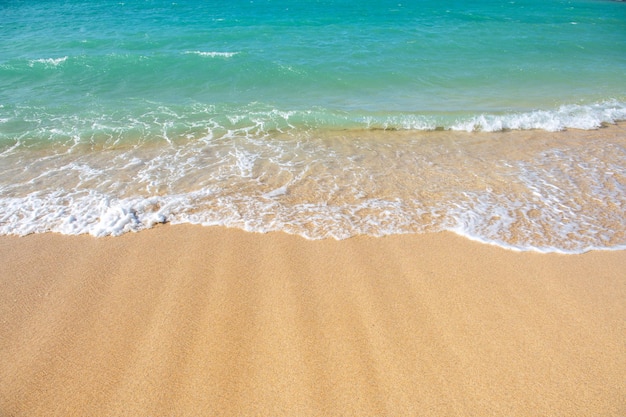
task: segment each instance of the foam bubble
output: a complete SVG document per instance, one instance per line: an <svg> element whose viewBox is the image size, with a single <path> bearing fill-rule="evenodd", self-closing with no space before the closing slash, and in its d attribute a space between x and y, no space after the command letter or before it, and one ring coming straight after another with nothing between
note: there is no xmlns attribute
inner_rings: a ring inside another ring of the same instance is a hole
<svg viewBox="0 0 626 417"><path fill-rule="evenodd" d="M167 220L165 205L158 197L146 198L138 197L121 199L92 190L88 191L70 192L58 190L51 192L36 192L20 198L0 198L0 233L22 235L47 232L51 231L69 235L88 234L99 237L111 235L117 236L127 232L145 229Z"/></svg>
<svg viewBox="0 0 626 417"><path fill-rule="evenodd" d="M569 129L591 130L626 119L626 102L608 101L589 105L564 105L553 111L547 110L506 114L486 114L463 117L442 114L436 115L404 113L390 113L346 112L320 108L297 110L286 110L259 103L238 106L226 105L218 106L199 103L185 106L167 106L157 103L139 103L139 108L130 108L114 113L103 113L96 110L79 113L60 113L56 109L22 106L3 109L2 122L5 126L10 124L11 138L20 138L23 144L39 141L51 143L117 143L127 141L127 137L138 137L142 140L162 139L169 143L183 137L191 138L200 136L216 138L245 136L251 139L261 139L276 132L299 134L304 130L351 129L424 131L442 130L494 132L512 130L543 130L551 132Z"/></svg>
<svg viewBox="0 0 626 417"><path fill-rule="evenodd" d="M68 58L67 56L63 56L65 57L55 58L50 58L40 59L30 60L29 62L29 66L32 67L36 65L37 64L44 64L45 66L52 67L56 67L65 62Z"/></svg>
<svg viewBox="0 0 626 417"><path fill-rule="evenodd" d="M587 130L596 129L607 123L613 123L626 119L626 103L613 100L589 105L562 105L556 110L551 111L545 110L500 115L484 114L457 121L449 127L453 130L493 132L507 130L525 130L538 129L551 132L564 130L569 128Z"/></svg>
<svg viewBox="0 0 626 417"><path fill-rule="evenodd" d="M238 52L228 52L206 51L186 51L183 53L188 54L192 54L204 57L217 58L215 57L226 58L230 58L240 53Z"/></svg>
<svg viewBox="0 0 626 417"><path fill-rule="evenodd" d="M409 114L404 114L400 115L378 116L367 116L363 118L363 122L366 124L366 128L371 129L379 128L380 129L391 130L395 129L400 130L414 130L425 131L434 130L438 127L436 119L430 116Z"/></svg>
<svg viewBox="0 0 626 417"><path fill-rule="evenodd" d="M350 114L338 113L331 117L323 109L287 112L263 106L218 110L199 105L186 113L162 106L147 115L133 116L133 124L160 139L151 141L142 136L127 144L98 139L58 141L60 135L76 135L88 122L94 131L127 138L129 119L117 121L100 116L91 121L79 120L40 127L55 145L29 147L15 140L0 156L5 170L0 182L0 234L23 234L53 231L68 234L116 235L144 229L163 222L230 226L258 232L282 231L313 239L331 238L342 239L361 234L376 236L449 230L473 239L513 249L575 253L595 248L620 248L625 242L626 173L623 165L626 155L621 125L597 131L581 131L553 134L541 133L542 140L535 141L535 132L483 133L468 134L450 131L419 133L406 129L379 131L374 128L341 130L301 128L305 121L325 116L324 126L353 120ZM619 117L622 107L598 106L595 113ZM393 115L393 123L402 124L404 115ZM382 115L377 123L391 120L389 115ZM582 111L576 107L563 112Z"/></svg>

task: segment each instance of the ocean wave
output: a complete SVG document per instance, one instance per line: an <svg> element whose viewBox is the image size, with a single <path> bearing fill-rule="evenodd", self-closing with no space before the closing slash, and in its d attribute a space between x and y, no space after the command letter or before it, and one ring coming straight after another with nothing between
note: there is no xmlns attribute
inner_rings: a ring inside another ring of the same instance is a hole
<svg viewBox="0 0 626 417"><path fill-rule="evenodd" d="M613 123L626 119L626 103L613 100L587 105L563 105L555 110L538 110L526 112L498 115L483 114L462 119L448 127L453 130L468 131L479 131L492 132L508 130L525 130L538 129L552 132L565 130L570 128L575 129L587 130L596 129L607 123Z"/></svg>
<svg viewBox="0 0 626 417"><path fill-rule="evenodd" d="M206 51L185 51L184 54L191 54L200 56L205 57L216 58L214 57L226 58L230 58L240 53L238 52L228 52Z"/></svg>
<svg viewBox="0 0 626 417"><path fill-rule="evenodd" d="M200 135L215 137L251 136L263 137L274 132L329 131L342 129L425 131L442 130L476 132L494 132L514 130L542 130L550 132L572 129L594 130L626 119L626 103L614 100L585 105L564 105L554 110L540 110L518 113L459 115L454 114L428 113L375 112L341 111L322 108L298 109L287 110L260 103L252 103L244 105L217 105L197 103L186 106L174 106L157 103L138 102L136 106L109 112L100 108L90 110L78 108L73 112L51 108L28 106L5 106L0 109L0 119L4 125L17 126L14 130L0 132L0 145L5 140L12 143L16 137L24 138L25 145L31 141L43 141L55 143L95 143L104 141L108 143L126 142L130 139L144 141L196 137Z"/></svg>
<svg viewBox="0 0 626 417"><path fill-rule="evenodd" d="M578 253L593 249L614 249L626 246L626 170L626 145L619 126L602 132L544 133L538 142L534 132L517 132L493 135L441 132L415 137L408 132L340 131L323 137L315 134L260 137L244 130L229 137L205 137L117 146L108 149L84 147L42 152L42 148L16 150L16 144L0 156L5 170L0 185L0 234L59 233L104 236L143 230L160 223L186 223L235 227L254 232L282 231L311 239L343 239L359 235L380 236L409 233L426 233L448 230L475 240L515 250L547 252Z"/></svg>
<svg viewBox="0 0 626 417"><path fill-rule="evenodd" d="M28 64L31 68L38 64L42 64L46 66L47 67L56 67L62 64L67 61L68 57L69 56L63 56L65 57L53 58L48 58L29 60Z"/></svg>
<svg viewBox="0 0 626 417"><path fill-rule="evenodd" d="M289 192L284 189L262 196L216 196L206 190L176 195L120 198L93 190L74 192L61 191L33 193L23 198L0 198L0 235L24 235L35 233L55 232L68 235L89 234L96 237L111 236L148 229L162 223L233 227L256 233L283 232L314 240L330 238L340 240L362 235L377 237L398 234L450 231L473 240L513 250L569 254L582 253L592 250L626 250L626 243L612 240L624 230L598 230L599 224L583 224L568 218L552 223L526 224L528 228L512 241L510 233L525 219L514 216L533 210L527 206L510 207L488 204L489 196L475 196L477 201L468 200L452 202L450 206L426 207L421 203L371 198L356 204L337 205L311 202L290 206L279 201ZM545 215L558 218L560 213L553 211Z"/></svg>

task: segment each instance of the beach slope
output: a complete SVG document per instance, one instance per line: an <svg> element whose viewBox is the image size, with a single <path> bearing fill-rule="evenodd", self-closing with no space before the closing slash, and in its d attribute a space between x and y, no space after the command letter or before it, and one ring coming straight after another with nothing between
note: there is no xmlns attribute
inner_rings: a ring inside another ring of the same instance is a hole
<svg viewBox="0 0 626 417"><path fill-rule="evenodd" d="M591 252L580 255L521 253L472 242L450 233L313 241L281 233L257 234L236 230L185 225L165 226L112 238L48 234L0 238L0 416L58 416L81 415L116 416L230 415L487 416L626 416L626 251Z"/></svg>

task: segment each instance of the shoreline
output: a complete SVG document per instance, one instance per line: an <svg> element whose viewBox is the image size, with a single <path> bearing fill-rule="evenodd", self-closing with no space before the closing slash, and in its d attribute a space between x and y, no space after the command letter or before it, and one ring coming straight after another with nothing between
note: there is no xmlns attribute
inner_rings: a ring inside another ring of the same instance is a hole
<svg viewBox="0 0 626 417"><path fill-rule="evenodd" d="M626 251L595 251L574 255L516 252L472 241L449 232L312 241L278 232L259 234L233 229L187 225L165 225L112 238L45 234L22 237L0 236L0 357L0 415L488 415L592 415L617 416L625 414L626 335Z"/></svg>
<svg viewBox="0 0 626 417"><path fill-rule="evenodd" d="M581 252L588 249L624 245L624 179L623 161L626 156L626 125L620 124L599 130L548 133L542 131L485 133L437 132L345 132L340 135L255 141L243 138L213 141L191 140L178 143L103 150L87 148L44 157L45 152L4 154L0 165L6 167L0 187L6 191L0 203L0 234L54 231L69 235L84 233L101 236L144 230L162 222L219 225L259 232L282 231L312 239L431 232L454 230L460 235L513 248L551 252Z"/></svg>

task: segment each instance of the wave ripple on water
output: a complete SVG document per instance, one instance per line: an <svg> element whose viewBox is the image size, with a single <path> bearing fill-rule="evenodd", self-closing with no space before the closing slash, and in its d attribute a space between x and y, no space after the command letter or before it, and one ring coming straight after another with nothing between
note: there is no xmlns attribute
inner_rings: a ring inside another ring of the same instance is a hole
<svg viewBox="0 0 626 417"><path fill-rule="evenodd" d="M312 239L331 238L342 239L358 235L376 236L449 230L482 241L514 249L553 252L581 252L591 249L623 248L626 242L626 135L622 124L593 131L569 131L565 132L521 131L492 133L441 131L430 132L365 130L276 132L263 135L181 138L168 142L146 142L98 148L88 145L61 148L53 155L33 148L26 152L6 150L0 159L5 170L0 188L0 234L23 234L53 231L68 234L89 233L98 237L145 229L163 222L229 226L257 232L284 231Z"/></svg>

